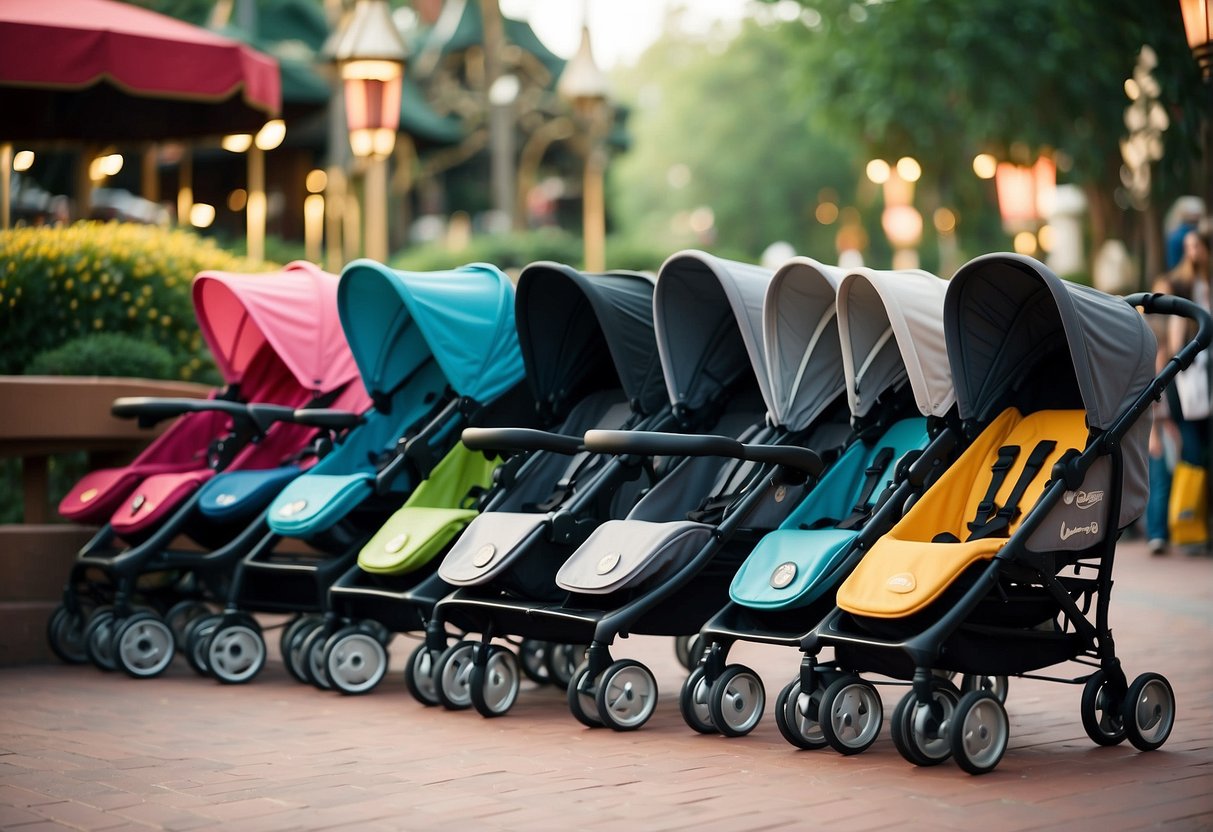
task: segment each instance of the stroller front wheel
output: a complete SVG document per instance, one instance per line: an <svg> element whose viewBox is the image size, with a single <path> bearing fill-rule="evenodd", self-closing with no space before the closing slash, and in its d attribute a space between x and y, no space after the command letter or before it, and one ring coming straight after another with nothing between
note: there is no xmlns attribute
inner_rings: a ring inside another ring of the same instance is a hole
<svg viewBox="0 0 1213 832"><path fill-rule="evenodd" d="M985 690L965 692L957 706L952 719L951 738L951 752L961 769L973 775L988 773L998 765L1007 747L1009 735L1009 724L1006 711L996 694Z"/></svg>
<svg viewBox="0 0 1213 832"><path fill-rule="evenodd" d="M436 706L440 704L436 688L436 678L435 669L440 653L430 650L423 641L410 655L405 668L405 681L410 694L419 702L428 707Z"/></svg>
<svg viewBox="0 0 1213 832"><path fill-rule="evenodd" d="M143 611L134 614L117 625L113 639L111 652L118 667L134 678L151 678L160 674L171 664L175 651L174 637L170 626L155 613Z"/></svg>
<svg viewBox="0 0 1213 832"><path fill-rule="evenodd" d="M717 734L708 700L711 687L706 680L706 673L704 667L696 667L685 680L680 693L680 711L686 724L695 731L704 734Z"/></svg>
<svg viewBox="0 0 1213 832"><path fill-rule="evenodd" d="M105 606L97 608L89 619L84 631L84 644L87 657L98 668L105 671L114 671L117 667L113 650L113 641L115 618L113 607Z"/></svg>
<svg viewBox="0 0 1213 832"><path fill-rule="evenodd" d="M540 685L545 685L552 681L550 671L547 665L547 657L552 645L545 641L533 639L523 639L518 649L518 653L522 671L528 679Z"/></svg>
<svg viewBox="0 0 1213 832"><path fill-rule="evenodd" d="M776 701L775 712L776 724L783 738L796 747L807 750L818 750L827 747L829 743L826 739L819 720L821 697L825 688L819 685L811 695L801 692L801 679L795 678L782 689Z"/></svg>
<svg viewBox="0 0 1213 832"><path fill-rule="evenodd" d="M387 650L376 634L356 626L343 628L330 637L325 643L323 660L327 677L334 687L343 694L352 695L367 693L379 684L386 673L389 663Z"/></svg>
<svg viewBox="0 0 1213 832"><path fill-rule="evenodd" d="M596 703L599 717L603 724L617 731L635 730L645 724L655 710L658 692L655 678L648 668L636 661L624 659L614 662L603 673L597 686Z"/></svg>
<svg viewBox="0 0 1213 832"><path fill-rule="evenodd" d="M1084 686L1080 706L1080 714L1083 728L1094 743L1103 746L1113 746L1123 742L1126 737L1126 731L1121 709L1122 702L1117 700L1111 689L1111 682L1104 670L1098 670L1088 678Z"/></svg>
<svg viewBox="0 0 1213 832"><path fill-rule="evenodd" d="M517 700L521 680L519 664L513 652L497 645L489 645L487 661L483 665L473 664L469 684L471 703L482 716L489 718L505 715Z"/></svg>
<svg viewBox="0 0 1213 832"><path fill-rule="evenodd" d="M760 722L765 708L765 692L763 684L757 673L742 665L728 665L710 688L708 701L712 722L724 736L737 737L750 733Z"/></svg>
<svg viewBox="0 0 1213 832"><path fill-rule="evenodd" d="M68 664L82 664L88 661L84 635L85 631L85 617L79 610L71 611L62 603L57 606L48 620L47 629L47 640L54 654L62 661Z"/></svg>
<svg viewBox="0 0 1213 832"><path fill-rule="evenodd" d="M225 684L243 684L254 678L264 666L267 650L260 628L250 617L243 617L235 622L217 625L207 639L206 652L207 665L215 679Z"/></svg>
<svg viewBox="0 0 1213 832"><path fill-rule="evenodd" d="M436 679L435 692L440 703L448 710L463 710L471 707L470 679L473 665L476 643L469 640L462 640L451 646L439 657L434 674Z"/></svg>
<svg viewBox="0 0 1213 832"><path fill-rule="evenodd" d="M593 684L593 680L589 678L589 663L582 662L574 673L567 688L567 699L570 710L575 719L587 727L594 728L602 727L602 723L598 716L597 708L596 689Z"/></svg>
<svg viewBox="0 0 1213 832"><path fill-rule="evenodd" d="M1130 686L1122 707L1122 721L1129 741L1140 751L1154 751L1164 744L1173 728L1176 710L1174 693L1166 677L1156 673L1144 673L1137 677Z"/></svg>
<svg viewBox="0 0 1213 832"><path fill-rule="evenodd" d="M873 685L854 676L845 676L836 680L828 686L822 696L819 714L819 719L824 737L831 747L845 755L859 754L870 747L879 734L883 719L883 705L878 693Z"/></svg>
<svg viewBox="0 0 1213 832"><path fill-rule="evenodd" d="M916 693L912 690L905 695L894 709L891 722L891 734L895 746L903 758L915 765L926 767L940 764L951 756L951 747L949 735L950 724L960 697L954 686L942 679L932 680L932 704L918 702Z"/></svg>

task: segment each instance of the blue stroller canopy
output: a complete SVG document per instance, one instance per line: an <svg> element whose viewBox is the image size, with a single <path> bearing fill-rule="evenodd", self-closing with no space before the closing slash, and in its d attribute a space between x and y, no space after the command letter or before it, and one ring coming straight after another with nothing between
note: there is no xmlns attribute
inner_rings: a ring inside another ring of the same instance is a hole
<svg viewBox="0 0 1213 832"><path fill-rule="evenodd" d="M367 390L376 401L383 401L432 355L455 393L483 402L491 401L523 378L523 365L514 324L514 292L507 275L489 264L472 264L454 270L422 273L395 270L374 261L362 259L346 265L337 290L340 318Z"/></svg>
<svg viewBox="0 0 1213 832"><path fill-rule="evenodd" d="M979 256L962 267L949 283L944 310L947 347L961 418L985 421L1013 403L1023 411L1025 396L1043 408L1084 408L1087 427L1106 431L1126 412L1154 378L1157 343L1144 317L1120 298L1061 279L1039 261L1020 255L1005 253ZM1123 440L1123 489L1119 527L1124 527L1143 512L1148 492L1147 445L1151 419L1138 419Z"/></svg>
<svg viewBox="0 0 1213 832"><path fill-rule="evenodd" d="M537 262L526 267L519 277L516 302L516 317L523 362L536 399L558 414L589 385L601 386L616 378L635 410L646 415L658 411L666 402L665 384L658 355L653 320L653 278L633 271L591 275L555 262Z"/></svg>
<svg viewBox="0 0 1213 832"><path fill-rule="evenodd" d="M723 259L700 251L689 250L673 254L661 267L654 296L654 316L658 349L671 404L697 410L748 372L754 377L770 412L774 412L770 387L766 374L763 334L763 302L774 272L758 266Z"/></svg>

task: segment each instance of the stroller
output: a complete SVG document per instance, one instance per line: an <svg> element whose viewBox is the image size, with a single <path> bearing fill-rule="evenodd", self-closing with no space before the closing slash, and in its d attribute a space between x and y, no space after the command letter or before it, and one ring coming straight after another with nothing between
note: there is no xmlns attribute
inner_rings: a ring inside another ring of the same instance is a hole
<svg viewBox="0 0 1213 832"><path fill-rule="evenodd" d="M701 426L723 435L712 436L589 430L584 440L589 451L645 460L659 454L689 458L671 468L623 519L604 522L551 576L555 592L516 599L461 591L439 603L443 614L473 618L482 634L502 633L589 643L587 659L574 673L567 692L574 715L585 724L607 724L622 730L641 726L655 705L655 682L646 667L632 661L611 662L609 645L620 632L677 635L694 631L717 605L742 550L748 550L757 529L774 527L805 486L803 474L768 484L770 463L783 463L816 475L821 465L816 454L801 448L770 446L795 434L785 425L768 425L763 404L770 393L763 370L761 309L771 272L691 251L673 256L662 267L653 301L659 351L675 412L705 413ZM490 649L479 650L488 672L471 674L468 685L482 715L496 716L509 710L517 691L497 684ZM824 449L843 444L850 431L839 422L841 383L824 393L805 417L808 424L824 413L820 435L809 441ZM594 684L604 693L596 714L582 704L594 696ZM816 345L828 352L829 341Z"/></svg>
<svg viewBox="0 0 1213 832"><path fill-rule="evenodd" d="M494 267L478 263L448 272L401 273L369 260L358 260L344 268L336 294L340 320L373 408L361 415L327 409L295 412L293 419L309 424L346 427L350 430L323 460L284 488L270 505L263 522L245 533L256 540L234 572L223 613L201 618L187 636L187 651L197 667L225 683L244 683L261 671L267 653L264 638L252 612L321 612L329 586L348 569L370 536L430 474L457 441L460 429L489 403L516 395L523 369L512 321L513 289L507 277ZM301 640L297 625L283 630L284 659L293 674L317 664L336 620L324 619ZM374 636L385 641L388 633L375 629ZM468 394L473 379L477 398Z"/></svg>
<svg viewBox="0 0 1213 832"><path fill-rule="evenodd" d="M944 420L955 400L947 362L942 315L947 282L920 271L880 272L864 269L850 273L839 283L835 308L834 279L793 261L777 274L766 303L768 363L786 401L795 404L807 383L826 384L831 368L822 366L810 377L799 358L810 335L840 339L851 418L858 437L777 530L764 537L737 571L729 590L731 600L701 630L701 658L684 683L679 700L684 721L697 732L739 736L752 732L762 717L766 696L761 678L747 666L725 663L734 642L748 641L797 647L806 632L834 607L834 591L865 550L899 518L906 502L945 467L957 436ZM817 719L820 697L801 696L797 678L780 693L775 717L783 735L800 747L822 747L840 732L824 735Z"/></svg>
<svg viewBox="0 0 1213 832"><path fill-rule="evenodd" d="M935 765L953 755L963 770L976 775L994 769L1006 751L1009 729L1005 707L993 690L975 689L962 694L931 668L968 674L1011 675L1084 685L1080 711L1083 727L1096 744L1113 745L1127 738L1141 751L1163 745L1175 721L1174 695L1164 676L1146 672L1129 684L1114 650L1108 620L1113 561L1118 533L1140 515L1147 499L1146 456L1149 405L1211 339L1209 315L1185 300L1146 294L1120 299L1061 280L1031 258L997 253L972 260L950 281L945 304L945 326L962 427L971 442L961 456L885 536L876 542L837 590L837 607L802 642L801 690L818 686L817 652L832 645L838 667L912 680L912 688L893 709L891 733L899 753L917 766ZM1154 377L1155 340L1135 304L1150 312L1184 316L1199 321L1199 333ZM1033 671L1070 661L1093 670L1077 678L1034 675ZM851 675L833 683L850 685L854 696L867 684ZM870 720L879 725L879 698L864 696L874 712ZM822 702L821 723L831 718Z"/></svg>
<svg viewBox="0 0 1213 832"><path fill-rule="evenodd" d="M671 421L653 330L652 311L653 279L647 275L622 272L589 275L555 263L535 263L523 270L518 283L517 323L528 378L548 431L466 429L463 442L471 447L530 451L515 456L498 472L481 514L472 520L440 565L438 574L422 583L414 595L411 615L428 617L425 642L414 651L406 665L406 681L415 698L426 704L465 709L473 703L466 681L475 643L460 637L449 649L444 617L430 614L435 605L459 586L479 593L482 585L507 594L551 593L550 577L559 563L603 520L623 515L657 471L583 452L581 435L593 428L636 429L663 426ZM585 646L527 641L519 645L523 671L534 681L566 685ZM517 658L499 645L494 645L493 676L515 690L520 681ZM444 691L436 668L448 668ZM453 622L466 634L475 622Z"/></svg>
<svg viewBox="0 0 1213 832"><path fill-rule="evenodd" d="M198 322L228 387L208 399L119 399L113 407L116 415L138 418L145 426L178 415L179 419L128 467L96 471L84 477L62 501L60 512L78 522L108 521L80 552L65 589L64 600L48 622L48 638L55 652L69 663L90 659L104 669L120 668L136 677L155 676L168 667L186 621L197 611L197 583L176 558L192 556L173 544L183 534L207 549L227 546L284 485L313 463L330 441L330 432L279 420L307 404L336 404L361 410L368 402L354 383L357 373L336 316L336 277L305 263L293 263L277 276L200 273L192 288ZM96 606L85 625L87 606Z"/></svg>

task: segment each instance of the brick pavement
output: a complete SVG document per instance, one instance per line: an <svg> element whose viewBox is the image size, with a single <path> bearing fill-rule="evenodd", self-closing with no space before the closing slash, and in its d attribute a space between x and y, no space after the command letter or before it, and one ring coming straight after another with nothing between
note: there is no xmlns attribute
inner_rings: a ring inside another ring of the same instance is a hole
<svg viewBox="0 0 1213 832"><path fill-rule="evenodd" d="M1098 749L1085 736L1078 717L1079 688L1012 679L1008 708L1012 734L1008 751L996 773L972 779L951 764L918 770L896 755L885 728L876 746L858 757L794 750L780 738L769 711L753 735L733 740L690 733L677 713L677 693L682 677L667 640L635 638L617 644L615 655L641 658L653 667L663 694L656 715L643 730L629 734L584 729L572 720L558 691L526 686L513 712L496 720L420 707L407 695L399 670L413 641L396 639L391 677L369 696L349 698L300 686L274 661L250 686L226 687L195 677L180 658L159 680L138 681L86 667L43 666L0 670L0 829L169 830L457 829L473 825L486 830L639 829L750 830L842 826L848 829L948 830L1213 829L1213 560L1180 556L1150 558L1140 543L1120 547L1112 623L1129 677L1148 669L1166 673L1176 690L1180 710L1172 738L1161 751L1140 755L1128 745ZM796 667L793 652L742 645L733 654L762 673L772 698ZM886 716L902 691L886 692Z"/></svg>

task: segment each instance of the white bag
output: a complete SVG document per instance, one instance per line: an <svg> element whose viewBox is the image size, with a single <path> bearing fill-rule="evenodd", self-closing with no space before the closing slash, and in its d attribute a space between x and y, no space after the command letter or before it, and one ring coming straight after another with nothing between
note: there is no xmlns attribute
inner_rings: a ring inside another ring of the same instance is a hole
<svg viewBox="0 0 1213 832"><path fill-rule="evenodd" d="M1209 418L1212 403L1210 393L1207 351L1203 351L1197 355L1192 365L1176 377L1175 382L1182 416L1185 420L1192 421Z"/></svg>

